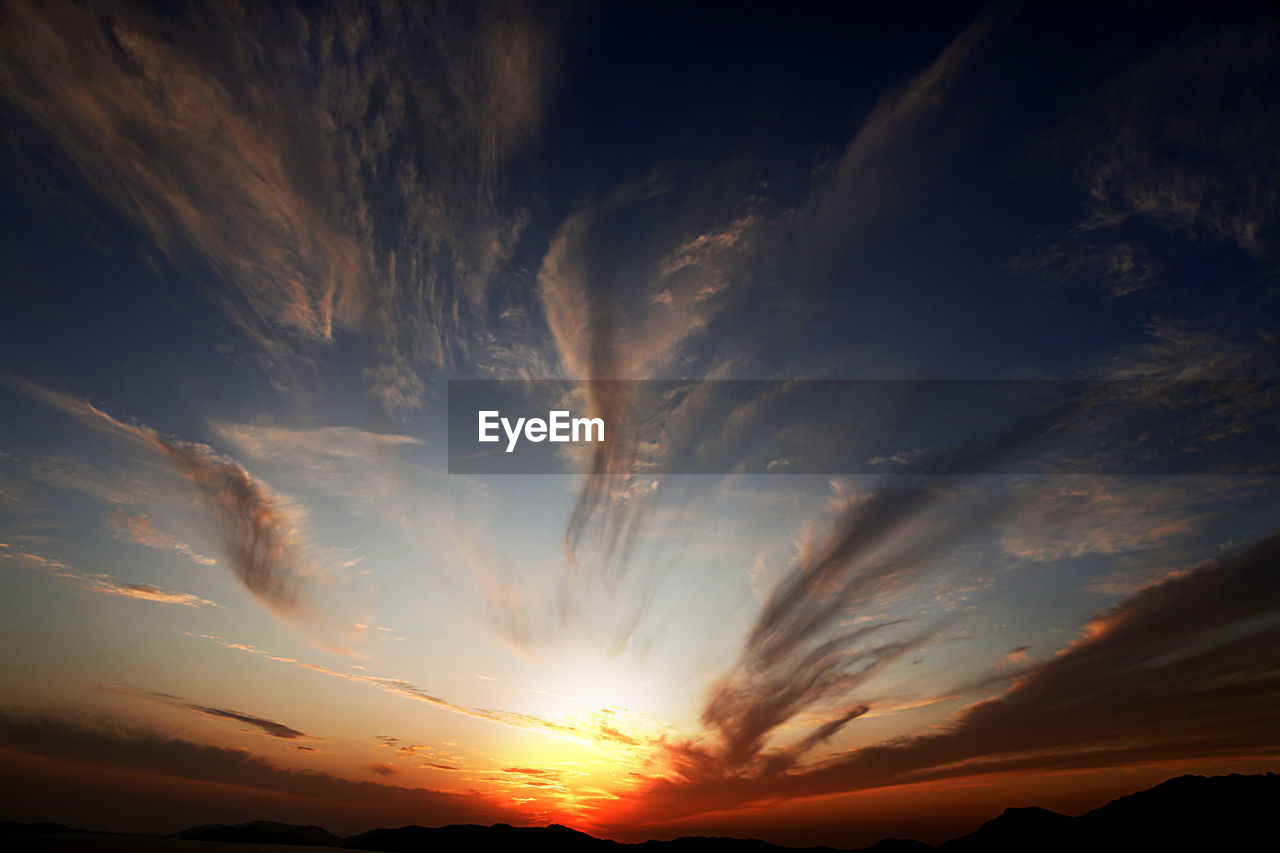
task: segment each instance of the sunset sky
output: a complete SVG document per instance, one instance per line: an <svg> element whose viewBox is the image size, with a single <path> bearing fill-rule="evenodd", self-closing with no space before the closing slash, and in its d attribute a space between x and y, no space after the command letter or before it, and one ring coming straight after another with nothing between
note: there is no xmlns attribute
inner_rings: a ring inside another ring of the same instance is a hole
<svg viewBox="0 0 1280 853"><path fill-rule="evenodd" d="M1280 771L1280 428L1280 19L1244 5L743 3L5 3L0 4L0 213L0 819L165 833L200 823L282 819L350 834L377 826L555 822L623 841L706 833L851 847L892 835L939 842L1018 804L1078 812L1177 774ZM450 474L449 380L757 380L731 408L627 385L574 386L573 404L645 439L561 457L561 474ZM1027 389L1073 379L1071 402L1029 422L989 409L980 424L961 416L974 379ZM942 388L932 407L901 404L866 389ZM1115 392L1160 423L1116 418Z"/></svg>

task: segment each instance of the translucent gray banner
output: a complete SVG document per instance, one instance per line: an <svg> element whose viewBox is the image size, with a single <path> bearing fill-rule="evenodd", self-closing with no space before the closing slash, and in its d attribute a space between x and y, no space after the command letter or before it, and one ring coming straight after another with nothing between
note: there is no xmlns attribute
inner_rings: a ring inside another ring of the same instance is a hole
<svg viewBox="0 0 1280 853"><path fill-rule="evenodd" d="M698 474L915 474L920 475L1061 473L1106 474L1268 473L1280 467L1280 383L1274 380L1154 381L958 380L834 381L830 380L566 381L450 381L448 385L448 463L451 474L591 474L615 476Z"/></svg>

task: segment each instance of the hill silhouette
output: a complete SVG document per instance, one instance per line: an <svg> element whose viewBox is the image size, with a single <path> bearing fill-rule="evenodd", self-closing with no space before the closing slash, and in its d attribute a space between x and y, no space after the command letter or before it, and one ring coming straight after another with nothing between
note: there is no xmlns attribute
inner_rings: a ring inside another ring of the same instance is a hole
<svg viewBox="0 0 1280 853"><path fill-rule="evenodd" d="M1075 818L1038 807L1010 808L970 833L935 846L909 839L886 839L854 853L1000 853L1031 850L1048 853L1094 849L1134 849L1164 852L1244 849L1253 840L1271 836L1273 806L1280 801L1280 774L1209 776L1186 775L1115 800ZM558 824L541 827L454 825L433 828L414 825L396 828L379 828L342 839L319 827L260 821L234 825L214 824L192 827L168 837L140 836L87 832L52 823L24 824L0 821L0 840L8 850L112 850L136 848L155 851L208 849L209 842L222 842L230 853L287 845L316 848L417 853L450 853L484 849L512 850L527 853L769 853L798 850L755 839L687 836L671 840L627 844L598 838ZM809 847L806 853L838 853L831 847Z"/></svg>
<svg viewBox="0 0 1280 853"><path fill-rule="evenodd" d="M1033 849L1041 853L1052 853L1099 848L1162 851L1220 850L1251 839L1271 837L1275 821L1270 816L1280 798L1280 775L1269 773L1264 775L1207 777L1191 775L1173 778L1145 791L1122 797L1074 819L1043 808L1011 808L967 835L943 843L938 849L944 853L1000 853Z"/></svg>
<svg viewBox="0 0 1280 853"><path fill-rule="evenodd" d="M306 846L339 846L344 840L318 826L301 826L268 821L256 821L248 823L233 825L212 824L193 827L174 834L174 838L186 840L266 844L286 844Z"/></svg>

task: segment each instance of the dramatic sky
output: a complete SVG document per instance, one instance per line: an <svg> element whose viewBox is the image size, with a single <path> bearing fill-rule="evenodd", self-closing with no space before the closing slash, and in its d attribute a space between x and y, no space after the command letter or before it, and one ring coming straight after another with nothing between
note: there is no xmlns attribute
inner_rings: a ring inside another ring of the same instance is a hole
<svg viewBox="0 0 1280 853"><path fill-rule="evenodd" d="M1257 421L1280 406L1280 24L1261 5L738 3L89 4L8 0L0 4L0 282L0 818L161 832L207 822L277 818L351 833L380 825L555 821L626 841L701 832L852 846L893 834L937 841L1020 803L1078 811L1172 775L1280 769L1280 480ZM572 399L615 425L657 424L654 438L563 458L568 474L513 476L449 473L448 380L761 380L733 410L682 399L591 385ZM1034 391L1046 380L1090 380L1029 421L993 415L976 432L943 404L883 411L841 388L943 388L953 402L980 378ZM716 452L742 463L689 477L672 461ZM787 471L804 451L835 447L850 465ZM1120 427L1115 396L1162 419L1159 428ZM1010 456L1070 434L1046 468Z"/></svg>

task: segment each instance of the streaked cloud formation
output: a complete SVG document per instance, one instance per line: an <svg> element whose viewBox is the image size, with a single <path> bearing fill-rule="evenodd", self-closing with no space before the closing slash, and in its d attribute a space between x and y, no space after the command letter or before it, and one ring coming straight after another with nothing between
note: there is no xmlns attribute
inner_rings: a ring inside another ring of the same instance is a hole
<svg viewBox="0 0 1280 853"><path fill-rule="evenodd" d="M139 690L123 686L108 689L129 695L192 711L206 716L245 724L268 736L285 740L310 739L307 735L296 729L282 723L244 712L194 703L177 696L160 692Z"/></svg>
<svg viewBox="0 0 1280 853"><path fill-rule="evenodd" d="M176 788L151 801L170 798L190 810L193 797L207 800L207 789L193 788L187 797L184 782L207 782L254 791L258 809L283 797L305 797L333 804L334 816L346 814L352 828L377 823L405 823L415 819L437 824L457 819L485 823L517 819L516 813L502 805L474 797L427 789L353 781L324 772L290 769L240 750L201 744L140 726L108 721L76 720L47 715L6 711L0 718L0 741L6 750L81 764L89 768L106 766L148 774L158 774ZM135 819L148 819L135 808L136 798L124 807ZM146 789L125 780L126 789ZM15 792L15 798L25 799L25 795Z"/></svg>
<svg viewBox="0 0 1280 853"><path fill-rule="evenodd" d="M531 729L593 745L607 744L615 746L652 748L661 740L664 733L651 722L634 715L619 715L615 709L592 708L576 718L567 720L553 720L535 715L509 711L466 707L449 701L408 680L361 673L344 672L293 658L279 656L247 644L233 642L205 634L203 638L227 648L260 656L268 660L291 665L335 678L366 685L397 696L423 702L449 712L514 728Z"/></svg>
<svg viewBox="0 0 1280 853"><path fill-rule="evenodd" d="M10 4L4 14L0 91L11 108L29 122L111 211L140 232L163 260L208 281L208 297L254 346L254 353L281 384L301 377L300 368L342 331L367 337L379 358L364 374L369 389L392 411L416 408L423 397L422 368L440 368L475 345L492 277L505 266L528 218L524 211L499 209L505 164L538 130L547 83L556 75L552 32L518 5L457 7L445 4L328 9L188 7L185 24L154 18L141 7ZM264 85L265 68L281 72ZM234 44L232 51L209 48L213 44Z"/></svg>
<svg viewBox="0 0 1280 853"><path fill-rule="evenodd" d="M146 515L126 516L122 507L117 507L116 513L107 516L107 525L119 533L146 547L175 551L201 565L214 566L217 560L195 553L190 546L157 529Z"/></svg>
<svg viewBox="0 0 1280 853"><path fill-rule="evenodd" d="M24 550L17 550L6 545L0 552L0 562L8 562L25 568L39 570L82 590L107 595L165 604L173 604L196 608L217 606L214 602L190 593L176 592L148 584L124 581L107 574L76 571L64 562Z"/></svg>
<svg viewBox="0 0 1280 853"><path fill-rule="evenodd" d="M317 582L318 564L310 557L299 530L299 520L286 502L235 462L224 457L206 445L178 441L161 435L147 426L125 423L85 401L20 380L12 380L12 387L59 410L96 429L131 441L171 462L180 476L194 486L202 499L209 518L220 528L229 568L257 599L280 616L301 619L323 628L323 616L310 596L311 587Z"/></svg>
<svg viewBox="0 0 1280 853"><path fill-rule="evenodd" d="M1268 720L1277 709L1277 630L1280 602L1271 574L1280 554L1280 536L1273 536L1230 556L1201 563L1192 570L1152 585L1093 617L1084 627L1079 638L1042 663L1024 666L1004 694L965 707L943 731L838 753L797 771L711 778L696 774L658 782L618 819L652 821L754 801L822 794L990 773L1129 765L1171 759L1280 754L1280 744Z"/></svg>

